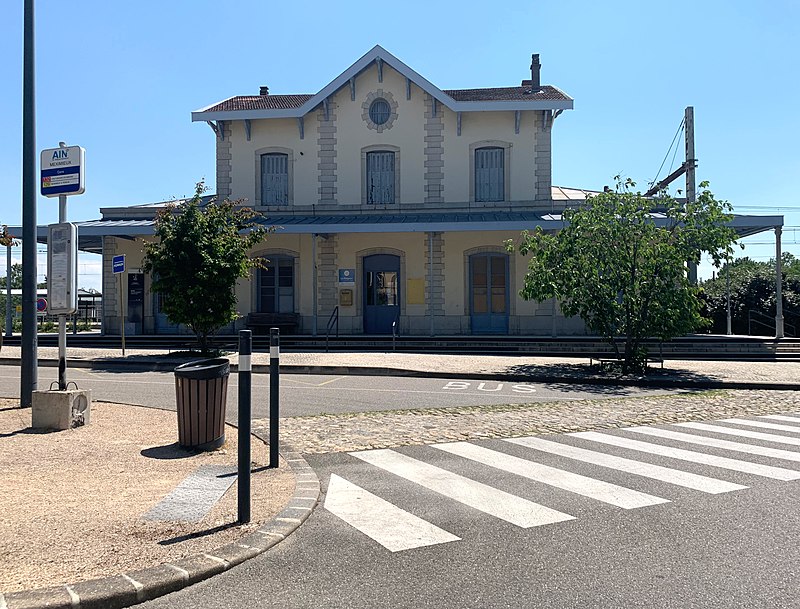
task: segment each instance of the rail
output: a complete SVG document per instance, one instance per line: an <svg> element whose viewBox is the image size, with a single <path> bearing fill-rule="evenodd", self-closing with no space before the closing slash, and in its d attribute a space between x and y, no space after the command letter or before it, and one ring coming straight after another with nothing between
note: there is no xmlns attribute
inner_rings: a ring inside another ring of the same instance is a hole
<svg viewBox="0 0 800 609"><path fill-rule="evenodd" d="M755 310L750 309L748 312L748 335L753 335L753 324L759 325L768 328L772 335L775 331L775 318ZM786 316L798 317L796 313L784 312L784 334L792 337L796 336L796 328L795 324L787 323Z"/></svg>
<svg viewBox="0 0 800 609"><path fill-rule="evenodd" d="M398 335L399 331L399 322L400 310L398 306L394 321L392 323L392 352L396 351L396 339Z"/></svg>
<svg viewBox="0 0 800 609"><path fill-rule="evenodd" d="M326 353L329 352L329 339L332 328L335 326L335 336L338 340L339 334L339 306L337 305L332 312L329 318L326 329Z"/></svg>

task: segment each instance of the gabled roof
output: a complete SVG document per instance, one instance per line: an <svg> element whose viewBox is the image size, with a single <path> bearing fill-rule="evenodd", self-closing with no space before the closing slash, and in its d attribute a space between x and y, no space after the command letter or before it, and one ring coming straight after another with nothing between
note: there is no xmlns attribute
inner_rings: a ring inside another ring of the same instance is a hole
<svg viewBox="0 0 800 609"><path fill-rule="evenodd" d="M240 96L233 97L192 112L192 121L203 121L301 117L310 112L364 70L379 60L390 66L454 112L470 111L523 110L560 110L573 108L573 100L558 88L546 85L534 90L529 86L476 89L450 90L443 91L380 46L376 46L368 52L316 94Z"/></svg>

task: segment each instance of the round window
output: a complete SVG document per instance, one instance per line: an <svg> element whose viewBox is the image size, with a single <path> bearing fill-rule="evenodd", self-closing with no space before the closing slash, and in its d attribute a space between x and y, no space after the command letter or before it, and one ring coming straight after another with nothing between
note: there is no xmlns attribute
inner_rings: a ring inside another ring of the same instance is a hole
<svg viewBox="0 0 800 609"><path fill-rule="evenodd" d="M369 116L372 122L376 125L384 125L389 119L391 111L390 105L384 98L378 98L372 102L369 108Z"/></svg>

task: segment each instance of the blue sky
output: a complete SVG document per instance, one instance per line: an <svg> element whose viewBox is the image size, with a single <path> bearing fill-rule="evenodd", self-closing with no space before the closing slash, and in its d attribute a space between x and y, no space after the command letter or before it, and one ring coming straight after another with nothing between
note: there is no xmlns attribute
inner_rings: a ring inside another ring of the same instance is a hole
<svg viewBox="0 0 800 609"><path fill-rule="evenodd" d="M123 3L89 0L68 2L36 1L37 150L58 146L59 140L86 148L86 194L70 198L68 220L99 218L99 208L152 202L190 194L200 178L214 187L214 135L206 124L190 122L190 112L235 94L257 94L260 85L269 85L271 93L315 93L374 45L378 43L442 89L515 85L529 74L530 53L540 53L543 83L556 85L575 99L575 109L559 116L553 131L553 183L599 190L620 173L644 185L655 177L688 104L695 107L698 180L709 180L716 196L731 201L738 213L785 215L784 249L799 256L800 198L795 184L800 171L800 130L798 62L800 58L800 3L791 0L756 3L751 1L591 2L428 2L352 3L178 0ZM4 142L0 149L0 223L21 223L22 2L6 3L0 23L0 112L5 117ZM763 260L775 255L772 232L749 238L746 254ZM79 270L81 286L100 287L98 257L83 256ZM57 221L57 200L39 198L37 219L41 225ZM703 265L700 277L710 277L711 266Z"/></svg>

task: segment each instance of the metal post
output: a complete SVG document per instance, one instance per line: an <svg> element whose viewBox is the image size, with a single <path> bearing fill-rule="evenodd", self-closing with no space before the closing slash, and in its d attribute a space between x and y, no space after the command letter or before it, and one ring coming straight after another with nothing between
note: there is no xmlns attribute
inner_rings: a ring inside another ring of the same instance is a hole
<svg viewBox="0 0 800 609"><path fill-rule="evenodd" d="M433 301L433 232L428 232L429 265L428 297L429 303L430 327L430 336L434 336L434 312L433 308L434 304Z"/></svg>
<svg viewBox="0 0 800 609"><path fill-rule="evenodd" d="M22 298L22 329L21 346L20 407L28 407L32 406L32 395L38 385L37 352L38 342L36 317L37 239L36 189L37 185L36 170L37 166L36 151L35 98L35 29L34 0L24 0L24 21L23 114L22 179L22 206L23 210L22 251L23 273Z"/></svg>
<svg viewBox="0 0 800 609"><path fill-rule="evenodd" d="M694 203L696 198L696 185L694 133L694 120L693 107L690 106L685 109L685 143L686 179L686 200L687 204ZM691 284L696 286L698 282L698 273L697 266L694 262L688 261L688 278Z"/></svg>
<svg viewBox="0 0 800 609"><path fill-rule="evenodd" d="M67 388L66 365L66 315L62 313L58 317L59 328L58 341L58 385L59 391L65 391ZM59 195L59 223L63 224L67 222L67 195ZM65 142L58 142L61 149L66 147ZM48 248L52 245L48 241ZM48 282L52 279L48 277Z"/></svg>
<svg viewBox="0 0 800 609"><path fill-rule="evenodd" d="M317 234L311 234L312 242L312 306L313 310L312 319L312 336L317 336L317 269L316 250Z"/></svg>
<svg viewBox="0 0 800 609"><path fill-rule="evenodd" d="M251 406L252 368L251 364L252 342L252 332L248 330L240 330L239 336L238 385L238 522L243 523L249 522L251 518Z"/></svg>
<svg viewBox="0 0 800 609"><path fill-rule="evenodd" d="M270 328L270 374L270 439L269 443L270 453L270 457L269 468L277 468L279 460L279 355L280 349L279 328Z"/></svg>
<svg viewBox="0 0 800 609"><path fill-rule="evenodd" d="M726 264L726 286L727 308L727 335L732 335L732 323L731 312L730 289L730 260Z"/></svg>
<svg viewBox="0 0 800 609"><path fill-rule="evenodd" d="M122 275L125 273L118 273L120 278L119 283L120 287L119 289L120 311L121 342L122 344L122 356L125 357L125 301L123 291L123 282Z"/></svg>
<svg viewBox="0 0 800 609"><path fill-rule="evenodd" d="M776 329L775 337L779 339L784 337L784 322L782 302L782 254L781 241L782 227L776 225L775 229L776 243L776 260L775 264L776 268L776 315L775 319Z"/></svg>
<svg viewBox="0 0 800 609"><path fill-rule="evenodd" d="M12 270L11 253L12 245L7 245L7 258L6 289L6 320L5 337L11 337L13 333L12 331L13 323L12 310L11 277Z"/></svg>

